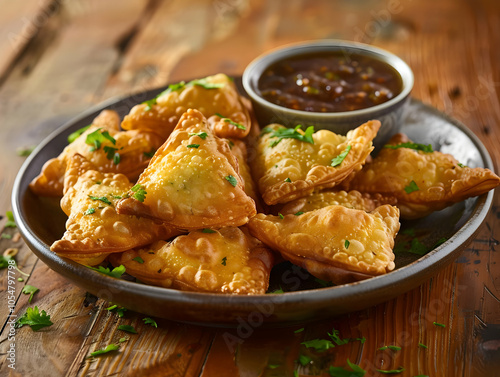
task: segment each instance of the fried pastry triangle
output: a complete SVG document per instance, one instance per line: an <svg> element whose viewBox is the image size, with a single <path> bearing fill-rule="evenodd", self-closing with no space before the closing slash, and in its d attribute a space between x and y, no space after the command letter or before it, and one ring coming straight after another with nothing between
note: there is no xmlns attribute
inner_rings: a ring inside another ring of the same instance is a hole
<svg viewBox="0 0 500 377"><path fill-rule="evenodd" d="M190 109L181 118L178 125L164 145L158 150L149 165L140 177L135 187L128 193L129 197L120 201L117 208L119 213L132 214L159 219L179 228L189 230L210 227L237 226L245 224L256 212L254 201L245 193L242 180L238 173L238 165L236 157L231 153L227 142L215 136L208 128L206 119L199 111Z"/></svg>
<svg viewBox="0 0 500 377"><path fill-rule="evenodd" d="M84 131L78 138L68 145L58 157L48 160L44 165L40 174L30 184L30 188L35 194L43 196L63 196L64 176L68 160L75 154L79 153L96 166L99 171L125 174L130 179L135 180L147 165L150 159L150 153L155 151L161 145L162 141L158 135L149 132L131 131L123 132L119 131L118 115L115 111L104 110L96 119L89 128Z"/></svg>
<svg viewBox="0 0 500 377"><path fill-rule="evenodd" d="M180 233L179 231L165 224L157 224L152 220L135 216L123 215L118 214L115 209L116 203L132 186L127 177L121 174L103 173L93 170L88 170L76 179L76 183L69 188L61 201L61 206L63 210L69 217L66 224L66 231L61 240L55 241L50 248L59 255L69 258L86 265L94 265L103 261L108 254L119 252L148 244L157 240L167 239ZM84 170L76 168L82 162L83 156L75 155L68 166L69 176L80 173Z"/></svg>
<svg viewBox="0 0 500 377"><path fill-rule="evenodd" d="M372 141L380 127L380 121L370 121L351 131L345 136L338 135L328 130L320 130L312 134L307 129L305 133L299 129L292 130L277 124L273 124L263 129L257 148L257 154L254 165L254 174L264 201L269 205L288 202L294 199L308 195L315 190L334 187L352 172L360 169L373 149Z"/></svg>
<svg viewBox="0 0 500 377"><path fill-rule="evenodd" d="M308 196L297 199L285 204L279 211L282 215L290 214L294 214L302 212L307 212L332 205L340 205L348 208L362 210L366 212L370 212L374 210L378 207L385 204L395 205L398 201L393 197L385 197L377 193L370 194L368 193L361 193L355 190L348 191L340 190L326 190L328 191L315 192Z"/></svg>
<svg viewBox="0 0 500 377"><path fill-rule="evenodd" d="M423 217L434 211L440 210L448 206L471 197L480 195L500 185L500 178L489 169L481 168L470 168L462 165L451 155L436 151L426 151L418 150L420 145L411 142L406 135L398 134L391 139L386 147L382 148L378 155L349 181L343 186L348 188L370 193L378 192L384 195L389 195L397 198L397 205L401 211L401 217L409 219Z"/></svg>
<svg viewBox="0 0 500 377"><path fill-rule="evenodd" d="M136 105L124 119L122 123L122 129L138 129L152 131L160 134L166 140L184 112L190 108L197 109L208 118L209 124L215 134L220 137L237 138L243 138L249 133L251 125L251 117L242 99L237 92L234 82L223 73L184 83L180 83L171 85L157 97L142 104Z"/></svg>
<svg viewBox="0 0 500 377"><path fill-rule="evenodd" d="M236 294L264 294L268 287L270 271L272 267L272 254L263 244L248 234L246 230L233 227L226 227L216 231L194 231L176 238L171 242L159 241L145 248L130 250L118 255L109 257L113 265L124 265L127 272L141 281L154 285L191 291Z"/></svg>
<svg viewBox="0 0 500 377"><path fill-rule="evenodd" d="M388 205L380 206L370 213L364 211L333 205L299 215L276 216L260 214L250 219L248 226L252 234L272 249L279 251L283 257L293 263L306 269L313 275L321 279L340 284L351 282L386 273L395 268L393 251L394 239L399 229L399 210L395 207Z"/></svg>

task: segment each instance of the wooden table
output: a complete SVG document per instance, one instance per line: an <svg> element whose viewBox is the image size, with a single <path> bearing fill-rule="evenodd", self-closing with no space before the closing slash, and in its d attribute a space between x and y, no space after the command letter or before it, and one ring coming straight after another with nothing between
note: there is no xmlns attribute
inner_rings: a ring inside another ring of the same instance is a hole
<svg viewBox="0 0 500 377"><path fill-rule="evenodd" d="M328 1L200 0L108 0L12 1L0 0L0 214L8 212L13 181L24 159L15 152L37 144L70 117L107 98L190 78L221 72L239 76L254 56L285 43L320 38L338 38L365 42L390 50L407 61L416 74L413 95L465 123L481 139L498 167L500 156L500 63L500 6L496 0L389 0ZM456 261L418 288L378 306L325 321L305 325L305 331L294 333L299 327L275 329L256 329L235 347L228 347L224 339L238 331L186 325L157 319L157 329L143 323L141 314L129 312L122 318L106 310L110 303L89 295L48 268L32 254L12 227L1 231L13 237L0 239L0 252L10 247L19 249L16 259L20 269L31 276L16 284L15 314L23 314L28 306L36 305L49 313L54 325L36 333L25 325L15 335L15 369L9 368L8 312L7 269L2 270L1 304L0 371L1 376L293 376L294 370L300 375L327 375L329 365L346 366L347 358L367 370L366 376L381 376L375 369L406 368L399 376L500 376L500 199L496 192L493 208L477 237ZM304 367L295 361L304 351L301 341L325 336L334 327L345 338L366 338L366 342L352 342L314 357L314 363ZM113 354L94 359L86 358L90 353L116 341L125 334L116 328L121 324L132 324L138 331ZM21 290L26 283L40 288L30 305ZM401 351L377 350L383 345L401 346ZM445 324L445 328L433 325L433 321ZM8 219L0 219L0 230Z"/></svg>

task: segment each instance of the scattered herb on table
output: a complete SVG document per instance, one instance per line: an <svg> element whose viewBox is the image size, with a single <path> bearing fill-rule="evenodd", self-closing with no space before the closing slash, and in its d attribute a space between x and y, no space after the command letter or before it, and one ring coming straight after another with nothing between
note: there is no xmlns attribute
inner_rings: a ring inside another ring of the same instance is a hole
<svg viewBox="0 0 500 377"><path fill-rule="evenodd" d="M385 374L398 374L404 371L406 369L402 367L398 368L400 369L388 370L375 369L380 373Z"/></svg>
<svg viewBox="0 0 500 377"><path fill-rule="evenodd" d="M119 345L113 344L109 344L111 345L106 346L106 348L102 349L92 352L88 358L97 356L109 353L115 351L116 351L119 349Z"/></svg>
<svg viewBox="0 0 500 377"><path fill-rule="evenodd" d="M118 330L121 330L126 332L131 333L137 334L137 332L133 326L129 325L119 325L118 328Z"/></svg>
<svg viewBox="0 0 500 377"><path fill-rule="evenodd" d="M348 370L344 368L340 367L333 367L332 365L328 371L331 377L363 377L365 374L367 372L358 365L353 363L348 359L347 358L347 363L351 370Z"/></svg>
<svg viewBox="0 0 500 377"><path fill-rule="evenodd" d="M38 331L43 328L50 326L53 324L50 320L50 316L43 310L40 312L38 307L36 305L34 308L28 307L24 315L19 318L15 323L15 327L19 328L25 325L27 325L31 327L33 331Z"/></svg>
<svg viewBox="0 0 500 377"><path fill-rule="evenodd" d="M10 228L8 227L14 228L18 226L16 225L12 211L6 211L6 214L7 220L4 226L4 228Z"/></svg>
<svg viewBox="0 0 500 377"><path fill-rule="evenodd" d="M443 324L442 323L434 322L433 322L434 325L440 327L444 328L447 326Z"/></svg>
<svg viewBox="0 0 500 377"><path fill-rule="evenodd" d="M314 340L305 341L301 343L303 345L307 347L305 348L312 348L316 350L317 351L322 352L335 347L335 346L330 340L320 339L312 339Z"/></svg>
<svg viewBox="0 0 500 377"><path fill-rule="evenodd" d="M151 319L153 318L145 317L147 318L143 318L144 323L147 324L151 325L153 327L157 328L158 326L155 320Z"/></svg>
<svg viewBox="0 0 500 377"><path fill-rule="evenodd" d="M28 301L30 304L34 296L38 291L39 293L39 289L31 285L25 285L22 290L22 293L30 295Z"/></svg>

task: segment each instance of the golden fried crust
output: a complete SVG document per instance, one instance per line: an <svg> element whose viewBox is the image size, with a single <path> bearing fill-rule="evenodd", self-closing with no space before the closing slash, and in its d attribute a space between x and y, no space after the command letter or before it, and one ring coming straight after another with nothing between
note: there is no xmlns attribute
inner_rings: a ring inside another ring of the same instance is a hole
<svg viewBox="0 0 500 377"><path fill-rule="evenodd" d="M370 194L368 193L361 193L358 191L354 190L347 192L343 190L336 191L328 190L329 191L316 192L306 197L300 198L285 204L279 211L282 215L291 214L295 214L299 212L306 212L332 205L340 205L348 208L362 210L366 212L371 212L381 205L386 204L395 205L398 201L393 197L385 197L377 193Z"/></svg>
<svg viewBox="0 0 500 377"><path fill-rule="evenodd" d="M135 188L146 191L145 198L139 198L135 191L129 191L129 196L118 203L118 212L159 219L179 228L189 230L210 227L237 226L245 224L256 212L255 203L244 191L244 184L238 172L238 163L236 158L231 152L227 142L216 137L209 129L205 118L199 111L190 109L181 118L178 125L164 145L159 149L138 181Z"/></svg>
<svg viewBox="0 0 500 377"><path fill-rule="evenodd" d="M118 199L126 193L132 185L124 174L103 173L93 170L89 170L79 177L76 183L71 186L61 200L61 206L69 218L66 223L66 231L62 238L52 244L51 250L62 256L67 257L83 264L99 264L108 254L118 252L145 245L160 239L167 239L180 233L179 231L165 224L158 224L151 220L134 216L117 214L115 207Z"/></svg>
<svg viewBox="0 0 500 377"><path fill-rule="evenodd" d="M128 273L146 283L154 285L191 291L247 295L252 294L264 294L268 287L270 271L272 267L272 254L264 245L244 231L235 227L226 227L212 233L197 231L176 238L171 242L159 241L146 248L131 250L110 257L112 264L116 266L121 264L125 266ZM136 262L141 259L143 263Z"/></svg>
<svg viewBox="0 0 500 377"><path fill-rule="evenodd" d="M403 218L417 218L471 197L480 195L500 185L500 178L489 169L479 168L471 168L460 165L453 156L436 151L429 153L408 148L383 148L372 163L368 164L347 183L342 186L347 188L372 193L376 192L396 197ZM410 140L406 136L398 134L388 143L393 146ZM415 191L411 192L411 186Z"/></svg>
<svg viewBox="0 0 500 377"><path fill-rule="evenodd" d="M364 211L333 205L299 215L274 216L270 215L258 214L250 220L248 226L252 234L272 249L279 251L283 257L304 268L317 277L339 284L346 283L376 275L380 275L395 269L393 250L394 239L399 229L399 210L395 207L388 205L380 206L370 213Z"/></svg>
<svg viewBox="0 0 500 377"><path fill-rule="evenodd" d="M115 115L118 116L115 112L107 111L103 116L102 112L96 119L97 124L94 123L74 141L68 145L58 157L48 160L44 165L40 174L30 184L30 188L35 194L43 196L63 196L64 176L68 160L76 153L80 154L96 166L99 171L125 174L130 180L135 180L148 164L151 154L163 143L159 135L150 132L132 131L121 132L117 130ZM88 135L96 132L101 134L106 131L114 139L115 143L105 138L97 150L90 145L86 143ZM115 153L119 154L119 159L115 158Z"/></svg>
<svg viewBox="0 0 500 377"><path fill-rule="evenodd" d="M84 157L78 153L77 153L68 160L64 177L64 185L63 194L66 194L71 187L78 181L78 178L88 171L91 170L98 170L96 166ZM68 216L70 214L65 211Z"/></svg>
<svg viewBox="0 0 500 377"><path fill-rule="evenodd" d="M254 174L264 201L269 205L288 202L294 199L308 195L315 190L334 187L352 172L360 169L373 149L372 141L380 127L380 121L370 121L349 132L345 137L326 130L319 130L313 134L314 144L290 138L282 139L276 146L271 146L273 141L278 140L269 132L262 134L257 147L257 153L254 165ZM333 158L348 150L350 145L350 150L340 165L334 167L330 166ZM281 125L273 124L266 128L274 131L285 128Z"/></svg>
<svg viewBox="0 0 500 377"><path fill-rule="evenodd" d="M243 138L249 133L251 126L251 120L250 115L239 94L232 80L223 73L201 79L206 83L217 86L209 89L203 86L190 83L176 90L168 90L162 93L156 100L156 104L150 105L142 104L136 105L124 119L122 123L122 129L137 129L153 131L158 133L166 140L173 130L183 113L191 108L196 109L206 116L213 132L219 137L236 138ZM237 127L234 123L240 124Z"/></svg>

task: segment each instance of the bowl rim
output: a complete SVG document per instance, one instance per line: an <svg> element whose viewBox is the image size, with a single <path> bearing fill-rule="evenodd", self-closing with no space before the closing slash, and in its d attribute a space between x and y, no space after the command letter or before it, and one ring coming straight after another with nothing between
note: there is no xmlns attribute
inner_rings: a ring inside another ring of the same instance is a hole
<svg viewBox="0 0 500 377"><path fill-rule="evenodd" d="M373 114L390 110L393 106L404 103L404 101L410 94L414 84L414 74L410 67L403 59L387 50L360 42L336 39L320 39L288 44L280 46L265 52L251 61L244 70L242 77L242 83L245 90L251 99L259 105L278 112L287 113L296 117L308 119L313 118L323 120L364 116L369 116ZM264 70L272 64L285 58L311 52L345 50L352 50L357 53L371 56L388 64L400 74L403 86L401 91L398 95L386 102L373 106L357 110L338 112L312 112L292 109L274 104L260 96L254 87L254 82L260 78Z"/></svg>

